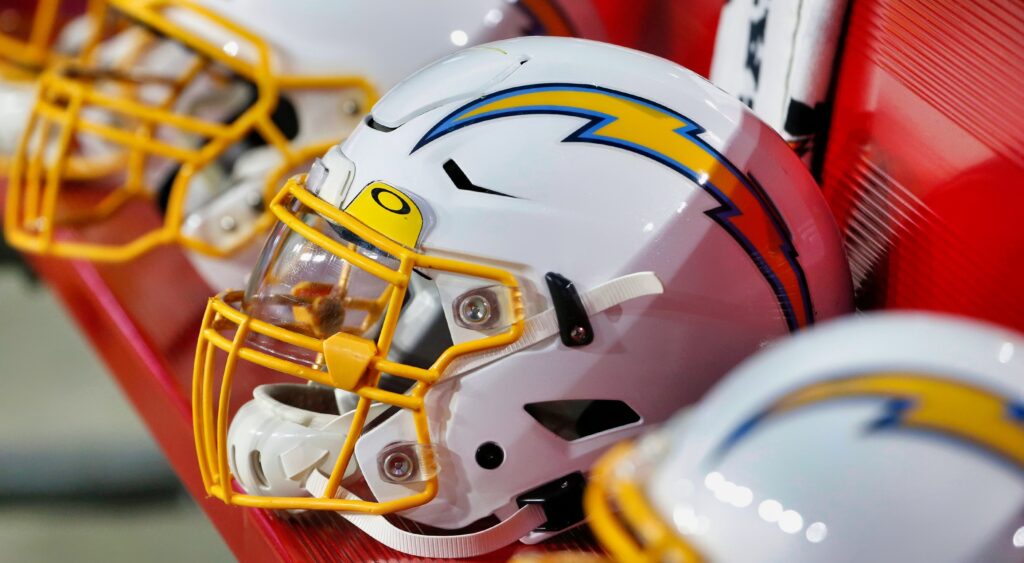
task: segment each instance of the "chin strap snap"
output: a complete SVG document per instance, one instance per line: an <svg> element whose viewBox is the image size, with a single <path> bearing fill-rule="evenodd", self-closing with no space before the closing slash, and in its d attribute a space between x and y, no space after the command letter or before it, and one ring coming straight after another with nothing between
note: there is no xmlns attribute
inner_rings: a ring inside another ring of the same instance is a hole
<svg viewBox="0 0 1024 563"><path fill-rule="evenodd" d="M530 504L519 509L506 519L488 529L472 533L457 535L427 535L410 532L395 526L383 516L353 513L338 513L363 532L389 548L410 555L427 558L460 558L477 557L500 549L519 540L544 523L547 518L540 504ZM306 483L306 489L312 495L318 497L325 491L328 479L317 471L313 471ZM353 499L359 498L344 489L339 489L339 497Z"/></svg>
<svg viewBox="0 0 1024 563"><path fill-rule="evenodd" d="M444 373L446 377L472 370L529 347L561 333L556 309L553 307L524 321L524 330L522 336L514 342L504 347L486 350L478 353L461 356L450 363ZM593 316L615 306L636 298L663 293L664 287L654 272L637 272L608 281L588 291L579 293L579 297L588 316Z"/></svg>

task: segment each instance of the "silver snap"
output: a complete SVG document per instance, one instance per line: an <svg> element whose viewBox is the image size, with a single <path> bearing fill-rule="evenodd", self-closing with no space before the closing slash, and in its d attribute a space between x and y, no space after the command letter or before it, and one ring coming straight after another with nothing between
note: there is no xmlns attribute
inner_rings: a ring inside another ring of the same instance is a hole
<svg viewBox="0 0 1024 563"><path fill-rule="evenodd" d="M466 324L473 325L479 325L487 323L491 317L491 307L489 301L481 295L471 295L462 300L459 306L460 317Z"/></svg>
<svg viewBox="0 0 1024 563"><path fill-rule="evenodd" d="M406 452L400 451L390 453L386 456L382 465L387 476L394 482L401 482L407 480L414 474L416 467L416 460Z"/></svg>

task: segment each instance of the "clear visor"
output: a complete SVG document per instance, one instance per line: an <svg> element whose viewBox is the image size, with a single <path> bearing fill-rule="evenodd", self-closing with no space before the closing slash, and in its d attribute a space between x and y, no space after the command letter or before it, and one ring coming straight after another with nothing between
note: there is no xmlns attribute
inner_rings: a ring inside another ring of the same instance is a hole
<svg viewBox="0 0 1024 563"><path fill-rule="evenodd" d="M340 332L375 341L394 286L312 242L280 222L273 231L253 272L241 306L244 312L255 319L313 338L324 340ZM392 270L398 269L399 260L342 227L329 222L318 214L305 210L296 210L296 216L305 224L354 252ZM250 334L249 344L271 354L318 368L319 354L258 334Z"/></svg>

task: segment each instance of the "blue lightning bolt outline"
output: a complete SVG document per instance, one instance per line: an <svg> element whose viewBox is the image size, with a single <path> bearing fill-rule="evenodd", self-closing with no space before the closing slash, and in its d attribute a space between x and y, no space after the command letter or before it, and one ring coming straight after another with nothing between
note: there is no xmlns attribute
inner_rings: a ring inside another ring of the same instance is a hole
<svg viewBox="0 0 1024 563"><path fill-rule="evenodd" d="M441 137L470 125L510 116L547 114L577 117L586 120L585 124L561 141L599 144L627 150L656 161L672 169L700 186L718 202L719 206L705 213L729 233L750 257L773 290L790 332L794 332L801 328L790 298L782 283L753 243L730 219L743 214L732 200L708 180L702 182L698 174L683 164L649 147L596 133L619 117L583 108L570 108L563 106L532 106L489 112L460 121L461 116L485 104L526 93L550 91L574 91L604 94L637 103L681 121L685 125L672 131L694 142L739 179L741 184L758 202L782 241L780 249L796 276L806 314L805 325L815 324L815 314L805 273L798 260L798 253L793 245L791 233L774 204L753 177L743 173L720 153L699 137L705 130L693 120L661 104L627 93L599 86L568 83L542 83L515 87L493 93L474 100L455 110L430 129L411 150L410 155Z"/></svg>

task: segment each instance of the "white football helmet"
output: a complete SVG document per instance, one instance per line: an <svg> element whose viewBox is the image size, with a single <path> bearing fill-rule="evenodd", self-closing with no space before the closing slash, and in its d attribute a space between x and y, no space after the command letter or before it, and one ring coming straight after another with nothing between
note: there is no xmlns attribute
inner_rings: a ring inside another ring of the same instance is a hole
<svg viewBox="0 0 1024 563"><path fill-rule="evenodd" d="M536 540L579 521L582 474L605 448L695 400L728 369L769 340L850 310L851 284L836 227L814 182L782 140L734 99L685 69L657 57L602 43L562 38L527 37L462 51L413 75L387 94L347 141L285 187L270 206L279 219L245 292L229 292L210 300L197 353L193 401L198 452L208 492L230 503L271 508L338 510L389 546L418 555L473 555L521 539ZM232 383L256 365L321 385L277 385L260 388L229 425L230 412L247 397L231 394ZM356 514L398 514L417 525L448 530L486 528L478 535L398 536L387 519ZM231 474L247 493L232 491Z"/></svg>
<svg viewBox="0 0 1024 563"><path fill-rule="evenodd" d="M347 134L383 91L414 70L463 46L533 32L568 32L570 27L557 10L531 11L527 5L547 5L548 1L519 3L502 0L453 0L439 3L416 0L359 1L311 0L297 4L272 0L110 0L95 46L75 61L45 75L23 142L12 164L5 230L10 244L24 251L101 261L127 261L160 245L177 242L211 259L196 258L199 270L216 289L241 286L258 252L257 236L273 223L263 204L286 179ZM116 171L118 176L85 186L67 181L84 173L82 169ZM116 223L119 215L131 215L132 220ZM222 263L224 257L235 257L234 265ZM144 200L157 199L159 210Z"/></svg>
<svg viewBox="0 0 1024 563"><path fill-rule="evenodd" d="M633 444L615 447L596 467L585 502L592 529L614 558L624 561L710 561L863 562L867 561L1014 562L1024 561L1024 335L966 320L927 314L889 313L838 321L787 340L749 360L722 381L698 406Z"/></svg>

